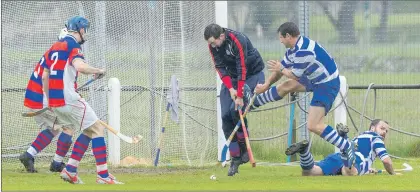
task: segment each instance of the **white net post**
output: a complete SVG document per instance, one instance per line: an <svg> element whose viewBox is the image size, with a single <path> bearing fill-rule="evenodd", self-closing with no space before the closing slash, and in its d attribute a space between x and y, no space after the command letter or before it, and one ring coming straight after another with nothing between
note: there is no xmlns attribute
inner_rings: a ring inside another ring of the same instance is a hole
<svg viewBox="0 0 420 192"><path fill-rule="evenodd" d="M334 103L334 108L337 107L334 111L334 124L336 125L339 123L343 123L341 124L347 125L347 112L345 102L347 103L347 82L345 77L343 76L339 76L340 80L340 88L341 96L339 92ZM340 149L336 147L335 148L335 152L340 152ZM344 100L343 102L343 98L344 96ZM336 106L339 105L338 107Z"/></svg>
<svg viewBox="0 0 420 192"><path fill-rule="evenodd" d="M119 80L116 78L110 78L108 82L108 120L109 118L108 124L112 127L117 131L120 131L120 115L121 113L120 106L121 86ZM108 144L109 162L113 165L119 165L120 163L120 139L110 131L108 131Z"/></svg>
<svg viewBox="0 0 420 192"><path fill-rule="evenodd" d="M186 52L185 45L185 32L184 27L183 27L185 22L183 18L183 2L181 1L179 1L179 7L180 27L181 42L180 57L181 55L180 61L182 66L183 72L183 73L187 73L186 70L187 67L185 61L185 50ZM186 160L189 166L191 166L191 161L189 157L187 146L187 138L186 134L188 134L186 130L186 126L187 126L184 122L183 127L183 146ZM185 123L186 116L185 112L183 116L183 120Z"/></svg>
<svg viewBox="0 0 420 192"><path fill-rule="evenodd" d="M150 59L149 70L149 78L150 96L149 101L150 113L149 117L150 125L150 136L149 134L150 141L150 145L151 157L155 157L156 153L156 136L157 138L156 130L157 126L156 125L156 110L152 110L156 108L156 99L155 94L157 82L156 77L158 73L156 67L158 64L156 57L158 51L156 47L156 38L150 38L151 40L149 47L150 49L149 55ZM157 2L152 1L148 1L147 7L149 8L148 15L148 22L147 20L148 31L153 31L154 25L154 20L156 16L157 12ZM163 19L164 21L164 16Z"/></svg>
<svg viewBox="0 0 420 192"><path fill-rule="evenodd" d="M300 28L301 35L309 37L309 6L307 1L299 1L299 30ZM304 93L299 93L299 98L303 99L299 101L299 103L303 110L300 110L299 116L300 116L299 126L307 121L307 113L310 99L308 97L307 92L302 92ZM306 125L299 130L299 140L304 140L304 139L308 140L309 138L308 130L307 125Z"/></svg>
<svg viewBox="0 0 420 192"><path fill-rule="evenodd" d="M222 127L221 111L220 102L220 95L221 86L222 82L218 74L216 72L217 92L217 123L218 143L218 161L221 161L221 156L226 154L222 154L222 150L226 142L226 141ZM227 13L227 1L215 1L215 9L216 23L222 27L226 27L228 26ZM230 160L230 154L228 151L226 155L226 160Z"/></svg>

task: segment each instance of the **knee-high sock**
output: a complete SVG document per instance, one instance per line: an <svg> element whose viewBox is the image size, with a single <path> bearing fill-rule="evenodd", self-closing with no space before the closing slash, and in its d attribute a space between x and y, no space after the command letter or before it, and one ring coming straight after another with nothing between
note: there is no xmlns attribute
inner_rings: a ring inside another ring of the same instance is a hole
<svg viewBox="0 0 420 192"><path fill-rule="evenodd" d="M313 168L314 164L314 160L312 155L309 150L309 148L303 152L299 153L300 157L300 165L303 170L309 170Z"/></svg>
<svg viewBox="0 0 420 192"><path fill-rule="evenodd" d="M345 139L342 137L338 135L337 131L332 128L331 126L327 125L327 126L320 135L323 139L332 144L338 148L342 151L344 151L348 149L350 145L350 144L347 139Z"/></svg>
<svg viewBox="0 0 420 192"><path fill-rule="evenodd" d="M256 98L253 104L253 108L259 107L265 104L270 102L274 102L282 99L282 97L278 94L277 89L274 85L273 87L263 93L259 94Z"/></svg>
<svg viewBox="0 0 420 192"><path fill-rule="evenodd" d="M53 160L55 164L61 164L61 163L69 150L70 147L72 143L72 136L64 132L62 132L59 137L57 143L57 148L56 153Z"/></svg>
<svg viewBox="0 0 420 192"><path fill-rule="evenodd" d="M92 139L92 150L96 160L97 174L101 176L102 178L106 178L109 176L107 166L107 155L106 146L105 142L104 137L98 137Z"/></svg>
<svg viewBox="0 0 420 192"><path fill-rule="evenodd" d="M87 149L88 149L91 138L83 134L81 134L77 139L73 147L71 156L66 166L66 169L67 171L76 173L77 172L77 168L83 156Z"/></svg>
<svg viewBox="0 0 420 192"><path fill-rule="evenodd" d="M29 154L33 157L34 157L46 147L49 145L54 137L54 134L48 129L44 129L46 130L41 131L28 149L27 152Z"/></svg>

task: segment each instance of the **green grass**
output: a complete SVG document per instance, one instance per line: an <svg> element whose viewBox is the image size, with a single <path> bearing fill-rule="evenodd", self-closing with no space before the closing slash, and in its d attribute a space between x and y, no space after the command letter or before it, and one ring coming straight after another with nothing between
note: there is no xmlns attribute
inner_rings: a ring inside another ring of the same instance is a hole
<svg viewBox="0 0 420 192"><path fill-rule="evenodd" d="M271 166L259 165L252 169L249 163L240 167L240 174L233 177L227 177L227 167L223 168L219 166L215 166L199 168L171 167L167 167L155 168L151 167L135 168L124 168L128 173L117 172L117 171L112 172L117 178L126 184L117 186L97 185L95 182L95 177L94 168L90 168L90 172L81 173L80 176L86 185L71 185L62 181L57 173L48 173L46 169L40 171L40 173L34 174L20 173L15 171L2 173L2 188L4 191L17 190L47 190L51 191L72 190L77 191L110 190L126 191L127 190L179 190L183 191L190 190L285 190L356 190L377 190L381 191L398 190L412 190L419 189L418 182L420 179L420 163L419 159L408 162L415 170L399 176L391 176L386 173L379 175L370 175L350 177L338 176L306 177L301 176L301 168L298 166ZM401 161L394 161L394 168L400 168L403 162ZM383 169L381 163L377 161L375 165L377 169ZM210 180L210 175L214 174L218 178L215 180Z"/></svg>

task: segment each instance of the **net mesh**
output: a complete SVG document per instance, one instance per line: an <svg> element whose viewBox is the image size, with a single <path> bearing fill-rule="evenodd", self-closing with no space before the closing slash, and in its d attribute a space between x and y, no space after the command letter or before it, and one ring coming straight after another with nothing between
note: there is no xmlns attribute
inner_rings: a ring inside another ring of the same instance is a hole
<svg viewBox="0 0 420 192"><path fill-rule="evenodd" d="M178 78L180 91L179 120L178 124L168 118L160 159L160 164L200 166L214 161L217 157L216 94L215 88L216 75L212 66L206 43L203 39L202 32L207 24L214 22L214 2L180 2L176 1L162 2L158 1L122 2L112 1L106 2L30 2L7 1L2 3L2 45L3 49L2 58L2 162L11 164L10 168L20 167L17 157L24 152L40 131L32 118L24 118L19 115L24 111L23 102L25 88L36 62L57 38L60 29L64 27L65 21L73 15L82 15L89 19L91 24L88 40L83 46L86 59L91 66L107 69L107 76L91 84L87 90L81 92L101 120L107 121L107 80L112 77L118 78L122 86L121 99L121 132L127 135L141 134L145 139L136 145L121 142L121 158L132 157L138 158L149 164L154 160L161 127L163 123L166 104L166 92L170 84L170 79L173 74ZM36 160L37 166L49 166L56 149L56 139L40 153ZM81 163L95 162L90 147ZM81 74L78 80L79 86L88 80L87 76ZM77 131L73 138L73 142L81 132Z"/></svg>
<svg viewBox="0 0 420 192"><path fill-rule="evenodd" d="M178 78L180 87L179 124L168 119L164 139L160 163L164 165L173 164L197 166L216 161L217 157L217 137L215 73L202 33L205 25L215 22L214 2L154 1L67 2L2 1L2 156L3 168L21 168L17 159L18 155L24 152L40 131L32 118L24 118L19 115L24 111L23 100L25 87L36 62L55 40L65 21L73 15L85 15L92 23L89 39L83 46L87 61L93 66L107 69L107 76L91 85L82 94L102 120L107 121L107 80L112 77L118 78L122 86L121 99L121 132L127 135L141 134L145 138L138 146L121 142L121 159L131 156L142 159L150 164L155 155L166 106L166 93L172 74ZM338 1L324 2L306 1L307 7L298 1L272 1L254 2L228 1L228 28L243 32L250 38L254 46L258 48L264 60L282 59L285 49L278 41L276 30L284 21L292 21L302 26L306 19L309 25L305 34L323 45L335 57L341 74L345 76L349 85L390 84L411 84L419 82L419 9L420 3L413 1ZM383 118L389 121L392 126L409 132L418 133L417 118L420 114L418 90L378 90L376 112L373 105L374 93L369 95L367 105L363 106L365 90L350 90L348 97L349 105L360 111L365 107L367 116ZM251 142L254 155L257 159L278 161L287 145L287 135L289 119L289 107L279 108L290 101L287 97L278 102L268 104L248 115ZM410 147L419 142L418 138L391 131L386 141L391 154L405 156L414 154ZM54 141L38 155L37 166L48 166L55 152L56 145ZM333 151L332 146L315 136L312 153L325 155ZM362 125L360 115L350 112L359 129L367 129L369 121L365 119ZM94 162L90 148L81 163ZM296 107L297 128L304 122L298 117L305 112ZM331 112L325 119L332 126L334 119ZM89 77L80 75L79 86L87 81ZM301 129L296 130L303 138L309 135ZM270 138L263 141L251 141L259 138ZM266 79L270 73L265 69ZM307 8L307 14L301 14ZM349 118L347 124L352 125Z"/></svg>

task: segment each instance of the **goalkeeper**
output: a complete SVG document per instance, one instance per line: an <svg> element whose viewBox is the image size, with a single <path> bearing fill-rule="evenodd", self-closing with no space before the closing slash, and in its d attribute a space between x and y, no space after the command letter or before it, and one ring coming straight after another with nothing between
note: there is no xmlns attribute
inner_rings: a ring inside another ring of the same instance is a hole
<svg viewBox="0 0 420 192"><path fill-rule="evenodd" d="M204 31L204 37L207 42L216 69L223 83L220 92L220 101L222 117L222 126L226 140L229 137L240 118L237 110L240 108L244 109L249 101L250 91L254 89L257 83L264 83L265 79L263 71L264 67L264 62L259 52L252 44L248 37L240 32L235 31L230 29L224 28L216 24L209 24ZM243 131L239 129L229 146L230 155L232 158L232 162L228 172L228 176L232 176L238 172L238 168L240 164L248 162L249 160ZM246 125L248 124L246 118L244 120Z"/></svg>

